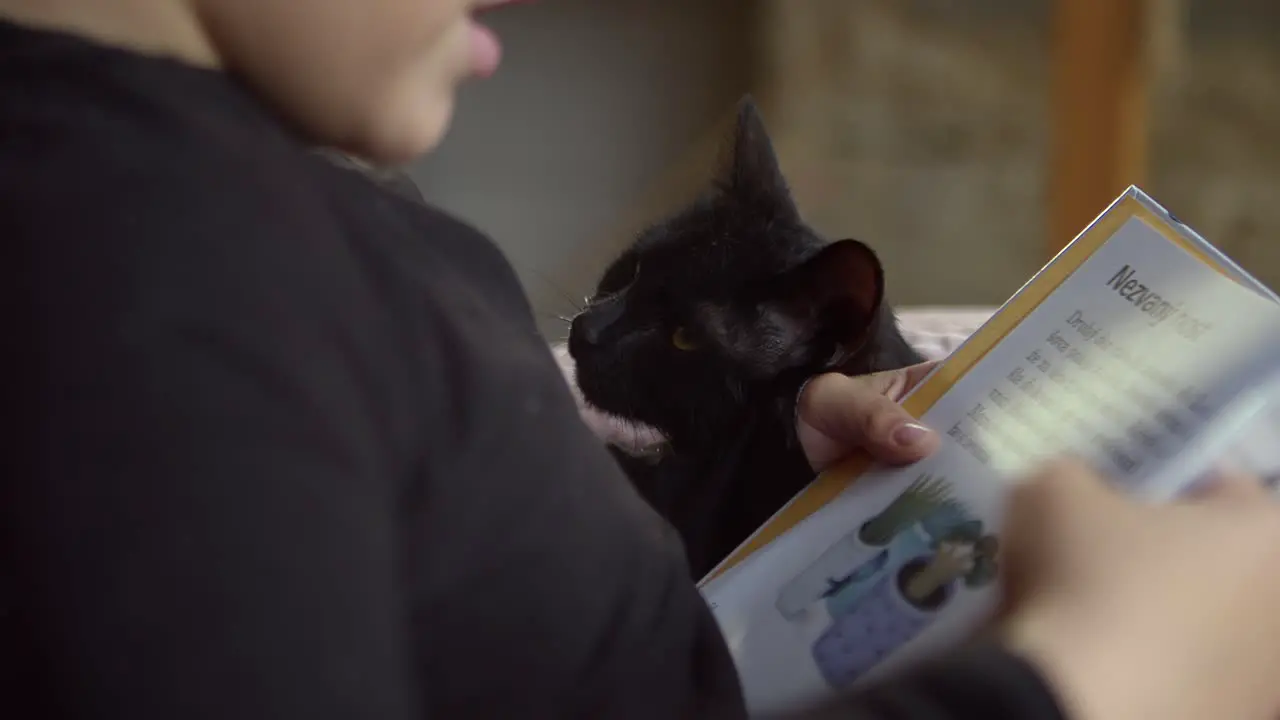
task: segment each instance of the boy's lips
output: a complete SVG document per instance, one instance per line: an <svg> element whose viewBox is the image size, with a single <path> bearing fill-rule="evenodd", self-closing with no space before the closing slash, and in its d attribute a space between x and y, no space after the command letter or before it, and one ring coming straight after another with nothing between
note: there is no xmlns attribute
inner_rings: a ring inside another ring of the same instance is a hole
<svg viewBox="0 0 1280 720"><path fill-rule="evenodd" d="M501 43L491 29L474 21L469 19L468 24L472 68L474 73L481 78L491 77L496 71L501 61L502 51Z"/></svg>
<svg viewBox="0 0 1280 720"><path fill-rule="evenodd" d="M500 65L502 54L501 42L491 29L475 21L474 17L500 7L529 1L527 0L480 0L473 10L473 18L468 21L473 70L477 76L484 78L492 76Z"/></svg>

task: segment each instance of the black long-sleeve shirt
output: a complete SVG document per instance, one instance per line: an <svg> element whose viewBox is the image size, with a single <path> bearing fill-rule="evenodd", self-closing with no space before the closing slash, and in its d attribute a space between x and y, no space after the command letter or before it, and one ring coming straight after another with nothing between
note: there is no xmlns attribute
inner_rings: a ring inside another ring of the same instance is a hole
<svg viewBox="0 0 1280 720"><path fill-rule="evenodd" d="M231 76L0 24L0 231L8 372L4 410L10 431L0 485L0 697L3 717L149 720L355 718L374 720L477 717L736 718L745 715L738 680L713 618L690 582L677 536L638 497L584 426L507 262L489 241L456 220L377 189L363 177L313 156ZM813 718L1038 718L1059 711L1033 669L994 647L912 674L819 711Z"/></svg>

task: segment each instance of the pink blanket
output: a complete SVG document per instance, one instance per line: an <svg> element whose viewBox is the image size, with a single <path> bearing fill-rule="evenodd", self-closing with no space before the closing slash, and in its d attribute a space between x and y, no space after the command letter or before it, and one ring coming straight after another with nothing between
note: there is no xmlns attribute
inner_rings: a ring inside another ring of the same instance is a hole
<svg viewBox="0 0 1280 720"><path fill-rule="evenodd" d="M930 359L940 359L948 355L989 318L994 308L916 308L898 311L898 318L903 335L921 354ZM574 379L574 364L563 343L557 343L551 347L576 399L584 420L597 436L607 443L628 451L637 451L660 443L663 439L659 432L651 428L622 421L593 409L586 405Z"/></svg>

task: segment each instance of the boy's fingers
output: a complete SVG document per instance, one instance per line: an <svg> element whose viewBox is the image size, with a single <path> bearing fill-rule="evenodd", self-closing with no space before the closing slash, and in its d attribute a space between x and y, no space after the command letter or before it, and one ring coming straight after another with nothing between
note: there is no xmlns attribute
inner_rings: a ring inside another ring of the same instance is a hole
<svg viewBox="0 0 1280 720"><path fill-rule="evenodd" d="M868 375L849 377L869 390L886 397L896 402L900 402L904 396L931 372L936 365L938 361L928 361L897 370L879 372Z"/></svg>
<svg viewBox="0 0 1280 720"><path fill-rule="evenodd" d="M1077 458L1063 458L1048 463L1038 468L1024 481L1017 484L1011 494L1011 511L1031 516L1078 512L1084 510L1084 506L1094 506L1117 501L1122 499L1093 468Z"/></svg>
<svg viewBox="0 0 1280 720"><path fill-rule="evenodd" d="M1245 502L1253 503L1266 498L1267 494L1266 490L1258 478L1238 471L1226 470L1217 473L1195 484L1185 495L1188 500L1197 501Z"/></svg>
<svg viewBox="0 0 1280 720"><path fill-rule="evenodd" d="M1000 562L1005 588L1006 602L1016 603L1021 597L1024 587L1036 585L1032 579L1062 548L1060 543L1072 543L1079 539L1082 524L1109 523L1116 512L1124 507L1124 498L1114 490L1089 466L1075 459L1061 459L1041 467L1011 489L1005 514Z"/></svg>
<svg viewBox="0 0 1280 720"><path fill-rule="evenodd" d="M814 468L820 468L860 447L878 460L894 464L908 463L924 458L937 449L939 440L936 434L918 423L897 401L923 373L910 368L906 370L854 377L833 373L814 378L801 395L798 433Z"/></svg>

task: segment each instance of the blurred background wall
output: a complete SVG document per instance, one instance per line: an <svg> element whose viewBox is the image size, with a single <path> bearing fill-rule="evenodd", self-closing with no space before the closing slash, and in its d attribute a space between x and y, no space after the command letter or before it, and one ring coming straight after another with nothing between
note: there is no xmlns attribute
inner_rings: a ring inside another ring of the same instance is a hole
<svg viewBox="0 0 1280 720"><path fill-rule="evenodd" d="M427 199L469 220L498 240L521 276L545 332L556 336L567 329L554 316L573 313L572 301L580 303L607 262L647 214L654 218L665 206L655 189L672 167L685 161L691 147L749 86L749 4L737 0L547 0L494 13L489 21L504 41L504 65L494 78L465 87L451 132L440 149L411 170Z"/></svg>
<svg viewBox="0 0 1280 720"><path fill-rule="evenodd" d="M499 13L494 19L508 56L498 77L464 91L454 130L440 150L412 170L428 199L467 218L496 238L516 265L549 336L563 332L554 315L571 313L609 258L644 224L688 198L707 177L736 99L748 89L758 97L803 211L828 237L856 237L874 245L886 263L891 299L898 304L990 305L1003 301L1068 238L1053 216L1059 158L1126 154L1112 174L1116 188L1088 188L1089 215L1066 225L1078 229L1128 182L1136 182L1272 286L1280 281L1280 114L1280 3L1237 0L546 0ZM1079 113L1064 110L1061 80L1115 43L1112 25L1090 27L1080 8L1096 6L1103 17L1122 1L1141 10L1141 22L1127 40L1143 65L1138 113L1140 153L1069 145ZM1062 5L1075 2L1074 56L1063 55Z"/></svg>

